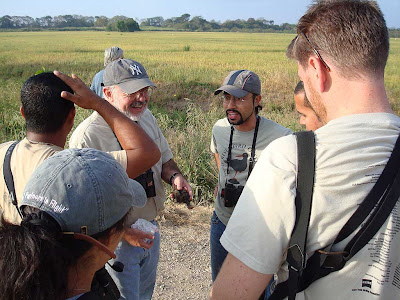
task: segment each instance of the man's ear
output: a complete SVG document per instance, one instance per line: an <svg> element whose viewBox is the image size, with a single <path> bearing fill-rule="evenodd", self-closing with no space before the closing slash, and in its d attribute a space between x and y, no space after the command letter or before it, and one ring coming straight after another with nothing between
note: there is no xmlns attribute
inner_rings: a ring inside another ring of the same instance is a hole
<svg viewBox="0 0 400 300"><path fill-rule="evenodd" d="M73 128L71 127L73 126L76 113L76 109L74 106L70 111L67 117L66 122L67 123L70 125L73 125L70 127Z"/></svg>
<svg viewBox="0 0 400 300"><path fill-rule="evenodd" d="M308 69L311 80L313 80L314 86L317 90L317 91L321 93L325 91L326 91L328 81L329 77L329 72L319 58L315 56L310 56L308 60Z"/></svg>
<svg viewBox="0 0 400 300"><path fill-rule="evenodd" d="M20 112L23 118L25 119L25 116L24 111L22 106L20 106Z"/></svg>
<svg viewBox="0 0 400 300"><path fill-rule="evenodd" d="M108 87L103 87L103 93L106 100L111 103L113 102L112 97L112 89Z"/></svg>
<svg viewBox="0 0 400 300"><path fill-rule="evenodd" d="M262 97L261 95L257 95L255 98L254 105L256 107L260 104Z"/></svg>

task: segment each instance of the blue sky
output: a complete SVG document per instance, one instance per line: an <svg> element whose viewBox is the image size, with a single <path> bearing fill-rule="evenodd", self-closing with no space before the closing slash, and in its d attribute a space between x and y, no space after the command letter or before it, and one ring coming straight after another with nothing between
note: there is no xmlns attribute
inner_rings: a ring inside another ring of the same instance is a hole
<svg viewBox="0 0 400 300"><path fill-rule="evenodd" d="M190 0L148 0L144 1L122 0L111 1L107 0L71 0L67 1L47 0L19 0L13 1L1 0L0 9L0 16L7 15L41 17L48 15L52 16L70 14L76 14L88 16L96 16L103 15L109 17L120 15L139 19L143 19L149 17L160 16L167 18L178 16L188 12L191 16L201 16L208 20L212 20L223 21L227 19L243 19L264 17L268 20L274 20L276 24L281 24L286 22L295 24L299 18L305 11L311 0L202 0L198 1ZM400 0L377 0L385 16L388 27L393 27L400 28Z"/></svg>

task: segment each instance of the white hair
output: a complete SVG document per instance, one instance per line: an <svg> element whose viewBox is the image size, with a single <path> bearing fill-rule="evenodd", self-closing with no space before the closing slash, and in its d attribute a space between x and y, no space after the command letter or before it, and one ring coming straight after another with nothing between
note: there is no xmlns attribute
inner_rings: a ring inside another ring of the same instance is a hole
<svg viewBox="0 0 400 300"><path fill-rule="evenodd" d="M113 61L124 57L124 53L122 49L116 46L114 47L112 47L105 50L104 57L104 67L106 67L108 63L112 62Z"/></svg>

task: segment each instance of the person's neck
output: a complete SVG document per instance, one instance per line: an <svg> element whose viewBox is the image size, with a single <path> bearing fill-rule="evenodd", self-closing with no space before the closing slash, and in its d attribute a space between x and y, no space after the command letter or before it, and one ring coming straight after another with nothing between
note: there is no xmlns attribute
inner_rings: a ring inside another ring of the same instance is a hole
<svg viewBox="0 0 400 300"><path fill-rule="evenodd" d="M239 125L234 125L235 129L236 129L240 131L250 131L254 129L255 129L257 118L257 116L255 112L245 121L245 122Z"/></svg>
<svg viewBox="0 0 400 300"><path fill-rule="evenodd" d="M67 298L68 298L88 292L91 290L91 286L96 270L93 268L87 268L87 265L82 266L81 267L78 260L78 264L70 269L68 275L68 283Z"/></svg>
<svg viewBox="0 0 400 300"><path fill-rule="evenodd" d="M51 144L64 148L66 141L66 136L59 132L53 133L46 133L42 134L42 133L29 132L29 130L26 134L27 139L32 142L40 143L44 143Z"/></svg>
<svg viewBox="0 0 400 300"><path fill-rule="evenodd" d="M75 265L70 267L68 273L68 285L67 296L68 298L88 292L91 290L91 285L96 272L102 268L106 264L110 257L107 253L103 252L96 247L92 247L82 256L78 259ZM119 241L122 237L122 233L120 233ZM104 245L109 246L109 243Z"/></svg>
<svg viewBox="0 0 400 300"><path fill-rule="evenodd" d="M347 115L373 113L393 113L386 94L383 77L381 78L372 78L352 81L350 80L343 81L336 85L330 96L326 102L327 114L327 121L329 121Z"/></svg>

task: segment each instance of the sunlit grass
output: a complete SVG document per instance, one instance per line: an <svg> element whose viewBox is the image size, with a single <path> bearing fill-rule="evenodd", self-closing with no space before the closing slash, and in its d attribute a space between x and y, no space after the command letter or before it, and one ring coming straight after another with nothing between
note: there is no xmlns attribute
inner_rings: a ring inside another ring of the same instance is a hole
<svg viewBox="0 0 400 300"><path fill-rule="evenodd" d="M262 82L262 115L294 130L300 129L293 103L293 90L298 80L296 63L287 59L285 55L286 49L294 35L290 34L246 33L141 32L128 33L108 32L0 32L0 142L16 139L21 139L24 135L24 122L19 113L19 93L23 82L37 71L43 68L50 71L57 69L66 73L75 73L89 85L95 73L103 68L103 50L114 45L124 49L125 57L139 61L145 66L151 79L158 85L152 99L151 108L172 148L177 161L196 189L201 201L211 200L213 187L216 183L217 172L209 149L211 130L216 120L223 116L222 108L213 95L213 91L217 88L229 71L237 69L248 69L258 73ZM385 80L389 99L396 113L400 114L400 39L391 39L390 55L385 75ZM78 109L75 126L91 113Z"/></svg>

